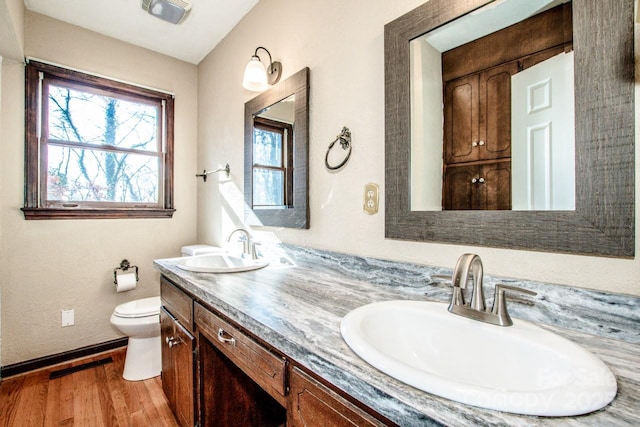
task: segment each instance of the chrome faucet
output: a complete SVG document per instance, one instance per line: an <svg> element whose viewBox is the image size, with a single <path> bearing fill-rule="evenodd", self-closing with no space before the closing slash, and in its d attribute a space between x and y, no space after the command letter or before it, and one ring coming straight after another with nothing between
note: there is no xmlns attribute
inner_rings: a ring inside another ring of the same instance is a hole
<svg viewBox="0 0 640 427"><path fill-rule="evenodd" d="M526 289L502 284L497 284L495 287L494 302L491 311L487 311L486 308L483 287L483 267L481 259L477 254L467 254L461 255L456 264L452 277L453 295L448 310L452 313L483 322L501 326L511 326L513 322L507 310L506 299L504 294L506 290L515 291L531 295L536 295L536 293ZM472 284L472 296L470 305L465 303L462 290L465 289L470 280Z"/></svg>
<svg viewBox="0 0 640 427"><path fill-rule="evenodd" d="M239 228L232 231L227 238L227 242L230 242L232 237L236 233L241 233L244 235L241 239L243 243L243 252L242 257L249 256L253 259L257 259L258 257L256 251L256 243L252 242L252 238L248 231L242 228Z"/></svg>

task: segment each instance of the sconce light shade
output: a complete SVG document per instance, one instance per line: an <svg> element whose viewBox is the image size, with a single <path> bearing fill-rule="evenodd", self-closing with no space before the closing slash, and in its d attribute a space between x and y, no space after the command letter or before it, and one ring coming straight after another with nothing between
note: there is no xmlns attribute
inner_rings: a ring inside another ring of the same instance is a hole
<svg viewBox="0 0 640 427"><path fill-rule="evenodd" d="M174 24L180 24L187 18L191 11L191 4L182 0L142 0L142 8L150 14L158 18Z"/></svg>
<svg viewBox="0 0 640 427"><path fill-rule="evenodd" d="M282 66L280 62L273 62L270 54L268 50L262 47L258 47L245 69L243 80L243 87L248 90L256 92L261 92L266 90L269 86L277 83L281 76L282 70ZM257 53L259 49L265 50L269 56L269 66L265 69Z"/></svg>
<svg viewBox="0 0 640 427"><path fill-rule="evenodd" d="M267 72L263 64L257 56L252 56L244 71L243 86L245 89L256 92L260 92L265 91L268 87Z"/></svg>

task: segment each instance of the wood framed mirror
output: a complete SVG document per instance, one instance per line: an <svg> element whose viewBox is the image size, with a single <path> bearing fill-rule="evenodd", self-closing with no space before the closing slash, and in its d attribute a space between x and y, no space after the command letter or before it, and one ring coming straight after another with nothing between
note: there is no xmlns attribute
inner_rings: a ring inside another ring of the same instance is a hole
<svg viewBox="0 0 640 427"><path fill-rule="evenodd" d="M245 154L244 175L245 223L253 225L309 229L308 174L309 69L305 68L245 103Z"/></svg>
<svg viewBox="0 0 640 427"><path fill-rule="evenodd" d="M634 95L633 1L604 0L600 1L572 0L574 64L575 120L575 211L411 211L410 169L411 143L409 42L415 38L491 3L486 0L431 0L385 26L385 161L386 199L385 234L387 238L408 240L617 257L633 257L635 248Z"/></svg>

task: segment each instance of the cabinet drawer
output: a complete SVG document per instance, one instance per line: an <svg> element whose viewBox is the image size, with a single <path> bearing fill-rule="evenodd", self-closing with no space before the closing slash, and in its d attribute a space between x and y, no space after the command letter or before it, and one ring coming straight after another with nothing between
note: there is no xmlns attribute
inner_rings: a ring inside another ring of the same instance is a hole
<svg viewBox="0 0 640 427"><path fill-rule="evenodd" d="M209 338L212 344L241 369L254 381L280 403L285 404L284 396L286 395L285 378L286 363L285 359L275 355L249 337L214 314L199 304L195 303L194 308L195 323L198 329Z"/></svg>
<svg viewBox="0 0 640 427"><path fill-rule="evenodd" d="M289 404L287 412L288 419L287 426L296 427L324 426L349 427L355 426L364 427L379 427L387 425L368 414L294 366L291 371Z"/></svg>
<svg viewBox="0 0 640 427"><path fill-rule="evenodd" d="M161 276L161 293L162 305L166 307L170 313L184 325L188 329L193 330L193 299L184 292L171 283L165 278Z"/></svg>

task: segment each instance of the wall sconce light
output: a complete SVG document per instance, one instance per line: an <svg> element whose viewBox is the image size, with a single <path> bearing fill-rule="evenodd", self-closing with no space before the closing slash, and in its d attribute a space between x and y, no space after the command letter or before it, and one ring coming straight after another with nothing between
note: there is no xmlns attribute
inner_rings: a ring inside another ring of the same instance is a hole
<svg viewBox="0 0 640 427"><path fill-rule="evenodd" d="M142 0L142 8L150 14L158 18L174 24L180 24L187 18L191 11L191 4L182 0Z"/></svg>
<svg viewBox="0 0 640 427"><path fill-rule="evenodd" d="M255 52L245 69L243 81L243 87L248 90L256 92L261 92L266 90L269 86L277 83L280 79L282 72L282 64L279 62L273 62L270 52L265 47L257 47ZM263 49L269 56L269 66L265 69L258 54L258 50Z"/></svg>

